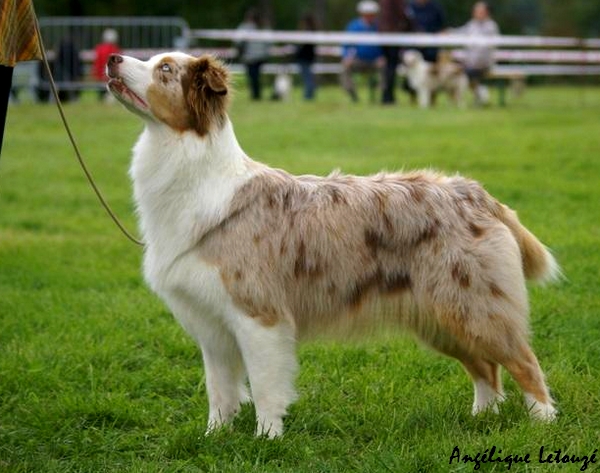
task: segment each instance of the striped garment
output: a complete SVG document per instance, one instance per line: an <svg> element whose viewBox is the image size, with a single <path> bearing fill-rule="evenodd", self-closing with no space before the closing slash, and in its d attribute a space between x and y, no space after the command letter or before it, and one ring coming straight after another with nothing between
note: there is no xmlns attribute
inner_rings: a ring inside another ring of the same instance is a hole
<svg viewBox="0 0 600 473"><path fill-rule="evenodd" d="M32 0L0 0L0 65L14 67L17 62L37 59L41 59L41 52L35 26L36 20Z"/></svg>

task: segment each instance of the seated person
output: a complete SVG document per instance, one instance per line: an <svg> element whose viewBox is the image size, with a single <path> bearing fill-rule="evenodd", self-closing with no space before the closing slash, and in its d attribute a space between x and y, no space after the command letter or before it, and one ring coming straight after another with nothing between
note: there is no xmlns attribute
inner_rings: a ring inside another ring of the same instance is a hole
<svg viewBox="0 0 600 473"><path fill-rule="evenodd" d="M470 86L475 96L475 101L476 105L486 105L489 101L489 94L486 87L481 84L482 79L489 73L495 62L494 58L495 48L489 45L474 44L466 48L464 61L465 71L469 78ZM489 7L487 3L483 1L479 1L474 4L472 12L472 19L462 27L450 30L452 33L465 34L472 37L489 36L487 37L499 35L499 29L497 24L491 17Z"/></svg>
<svg viewBox="0 0 600 473"><path fill-rule="evenodd" d="M355 72L369 72L376 71L382 74L385 63L381 46L375 45L368 45L361 44L357 45L344 45L342 53L342 68L341 82L343 87L348 93L353 101L357 101L358 97L355 84L352 75ZM360 16L350 22L346 28L346 32L367 33L377 33L376 19L379 12L379 6L377 2L370 0L361 0L357 6L357 11Z"/></svg>

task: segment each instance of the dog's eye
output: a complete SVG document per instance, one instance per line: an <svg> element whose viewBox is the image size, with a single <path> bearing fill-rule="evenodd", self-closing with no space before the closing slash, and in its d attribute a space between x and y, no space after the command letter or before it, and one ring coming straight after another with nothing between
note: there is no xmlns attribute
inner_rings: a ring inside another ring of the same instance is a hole
<svg viewBox="0 0 600 473"><path fill-rule="evenodd" d="M161 66L161 70L164 72L172 72L171 66L167 63L163 63Z"/></svg>

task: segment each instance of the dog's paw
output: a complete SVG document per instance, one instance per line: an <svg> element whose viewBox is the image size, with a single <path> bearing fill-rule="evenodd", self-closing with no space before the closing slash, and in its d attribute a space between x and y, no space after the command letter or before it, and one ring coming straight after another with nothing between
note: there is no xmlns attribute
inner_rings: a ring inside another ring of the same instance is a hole
<svg viewBox="0 0 600 473"><path fill-rule="evenodd" d="M266 437L269 439L274 439L283 435L283 421L280 419L276 419L271 421L262 421L257 424L256 435L258 437Z"/></svg>
<svg viewBox="0 0 600 473"><path fill-rule="evenodd" d="M525 394L526 401L530 416L534 419L539 421L546 422L551 422L555 421L558 415L557 409L553 406L551 402L546 403L542 403L538 401L530 394Z"/></svg>

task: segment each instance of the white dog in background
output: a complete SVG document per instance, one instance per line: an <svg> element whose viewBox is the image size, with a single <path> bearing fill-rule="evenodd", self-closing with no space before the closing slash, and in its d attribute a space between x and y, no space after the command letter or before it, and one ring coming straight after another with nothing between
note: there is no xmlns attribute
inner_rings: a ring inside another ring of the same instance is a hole
<svg viewBox="0 0 600 473"><path fill-rule="evenodd" d="M276 100L287 101L289 98L292 91L293 86L293 82L290 75L287 71L283 70L277 73L274 80L273 87L273 99Z"/></svg>
<svg viewBox="0 0 600 473"><path fill-rule="evenodd" d="M409 50L403 53L403 60L409 85L416 92L418 103L421 108L430 108L433 96L438 92L443 91L449 94L454 104L460 107L464 106L465 96L469 86L469 81L461 65L457 63L445 52L440 52L438 62L436 63L430 63L424 60L422 54L416 50Z"/></svg>
<svg viewBox="0 0 600 473"><path fill-rule="evenodd" d="M460 361L474 382L473 414L492 408L504 399L500 369L503 365L522 388L531 416L550 421L557 415L537 360L529 345L527 290L524 279L547 280L558 274L558 265L544 246L519 222L516 213L490 196L478 183L458 176L447 177L433 172L385 173L365 177L334 174L327 177L295 176L250 159L239 145L227 112L230 94L229 73L222 63L209 56L196 58L180 53L167 53L144 62L131 57L112 55L108 63L109 88L122 104L145 121L145 127L134 149L131 175L145 243L144 271L147 282L163 299L202 350L209 405L208 432L230 422L249 395L256 406L257 434L275 437L283 433L283 416L296 395L293 381L297 370L296 343L300 339L329 332L342 336L350 330L367 335L370 328L408 329L439 351Z"/></svg>

